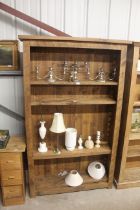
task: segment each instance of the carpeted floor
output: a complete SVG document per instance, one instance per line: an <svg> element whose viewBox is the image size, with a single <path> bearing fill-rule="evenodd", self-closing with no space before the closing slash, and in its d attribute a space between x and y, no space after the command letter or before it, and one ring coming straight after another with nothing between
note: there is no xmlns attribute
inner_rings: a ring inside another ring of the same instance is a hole
<svg viewBox="0 0 140 210"><path fill-rule="evenodd" d="M115 188L111 189L101 189L86 191L71 193L60 194L54 195L38 196L35 198L30 199L28 195L26 195L26 201L24 205L17 206L3 207L2 206L0 202L0 210L53 210L140 210L140 188L132 188L120 190L116 190Z"/></svg>

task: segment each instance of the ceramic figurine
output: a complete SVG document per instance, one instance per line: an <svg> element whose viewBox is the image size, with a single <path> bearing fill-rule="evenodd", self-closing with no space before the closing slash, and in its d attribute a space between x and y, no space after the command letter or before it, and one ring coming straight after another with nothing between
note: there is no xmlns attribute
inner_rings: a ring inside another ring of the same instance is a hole
<svg viewBox="0 0 140 210"><path fill-rule="evenodd" d="M88 138L85 142L85 147L88 149L92 149L94 147L94 143L92 139L91 140L91 136L88 136Z"/></svg>
<svg viewBox="0 0 140 210"><path fill-rule="evenodd" d="M83 144L82 146L83 141L81 137L79 137L78 142L79 144L78 149L83 149Z"/></svg>
<svg viewBox="0 0 140 210"><path fill-rule="evenodd" d="M39 132L40 138L43 140L45 138L47 130L45 126L45 121L40 121L41 127L40 125Z"/></svg>
<svg viewBox="0 0 140 210"><path fill-rule="evenodd" d="M101 140L101 132L99 131L97 131L96 138L95 144L96 142L95 146L96 148L100 148Z"/></svg>

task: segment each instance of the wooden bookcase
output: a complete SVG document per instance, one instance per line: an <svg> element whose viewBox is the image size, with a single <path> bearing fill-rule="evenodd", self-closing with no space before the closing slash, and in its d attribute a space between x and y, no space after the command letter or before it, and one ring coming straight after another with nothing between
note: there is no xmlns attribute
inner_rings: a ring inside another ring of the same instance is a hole
<svg viewBox="0 0 140 210"><path fill-rule="evenodd" d="M128 42L80 38L36 36L19 36L19 39L23 41L24 50L23 55L25 107L26 128L29 171L29 176L30 194L31 196L86 190L100 188L111 187L113 182L115 162L119 131L122 105L122 100L124 85L124 79L126 64L127 47ZM53 118L55 112L63 113L66 127L75 127L78 132L78 136L82 135L82 137L85 141L90 134L95 142L96 131L99 130L104 134L101 147L90 150L86 149L81 150L75 149L72 153L66 150L64 144L64 132L59 139L59 143L61 147L61 154L57 155L52 151L56 143L56 135L49 131ZM44 79L33 79L33 72L36 66L39 66L39 77L42 78L46 75L49 67L53 67L56 75L61 78L63 74L63 67L64 61L68 61L68 65L72 65L76 61L80 67L78 74L80 81L79 85L69 82L68 78L64 81L57 81L51 84ZM83 184L79 187L68 187L65 183L64 178L57 175L63 170L69 171L75 168L82 176L84 180ZM97 182L90 177L87 172L88 164L95 160L101 161L105 166L106 170L106 174L103 179ZM38 152L39 136L38 130L40 121L42 117L46 122L46 126L48 130L46 139L47 145L49 149L47 153L42 154ZM89 63L92 77L96 77L99 68L103 67L106 77L106 82L88 81L83 66L85 62ZM108 76L115 66L117 70L116 81L107 81Z"/></svg>
<svg viewBox="0 0 140 210"><path fill-rule="evenodd" d="M135 131L139 130L132 127L132 116L134 112L135 109L139 109L140 107L140 75L137 70L137 67L138 59L140 59L140 44L138 43L134 43L128 47L127 63L126 72L125 85L124 92L123 107L122 111L121 124L119 140L117 159L115 173L115 181L117 188L121 188L134 187L140 186L140 133Z"/></svg>

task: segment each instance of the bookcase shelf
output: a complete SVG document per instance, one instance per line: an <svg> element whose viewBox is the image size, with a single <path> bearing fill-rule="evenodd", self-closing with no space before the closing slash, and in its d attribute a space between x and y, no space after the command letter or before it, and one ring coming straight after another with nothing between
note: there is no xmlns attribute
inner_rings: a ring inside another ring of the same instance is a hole
<svg viewBox="0 0 140 210"><path fill-rule="evenodd" d="M52 150L54 149L49 149L49 151L48 152L44 154L43 152L43 154L38 152L39 151L34 151L33 154L33 159L52 159L67 158L78 157L91 156L98 155L111 154L111 149L108 145L104 145L102 146L100 147L102 148L98 148L88 149L84 148L83 150L75 149L75 150L71 152L72 151L68 151L65 149L61 149L61 154L57 154Z"/></svg>
<svg viewBox="0 0 140 210"><path fill-rule="evenodd" d="M112 42L92 39L72 38L39 36L19 36L19 39L23 41L23 46L24 50L23 54L24 84L25 112L25 116L27 140L28 161L29 169L29 180L30 196L33 197L37 195L69 192L107 187L109 188L112 186L120 123L122 104L122 99L124 87L124 79L126 63L127 43L121 42ZM94 148L90 150L85 148L81 150L76 149L70 152L65 149L65 135L62 134L60 142L61 154L53 153L56 146L57 139L54 133L50 132L49 129L52 123L54 113L58 112L63 113L66 128L77 128L77 137L82 136L83 142L83 146L88 136L92 137L95 144L97 131L102 131L101 148ZM68 187L65 183L65 177L58 177L58 174L62 171L70 172L72 170L77 170L83 178L84 182L80 187ZM88 165L94 161L99 161L104 164L106 172L104 177L98 182L89 176L87 172ZM48 149L47 153L42 153L38 152L38 147L41 140L38 133L39 123L42 119L46 122L47 133L45 139ZM57 80L49 83L47 79L40 79L49 73L51 67L56 78L65 78L64 81ZM97 75L100 75L100 69L102 69L105 78L96 81ZM64 65L67 60L68 70L64 72ZM84 66L88 63L89 68L88 73ZM115 68L115 75L113 80L111 76ZM73 72L73 64L78 70ZM71 78L80 80L75 83ZM73 73L77 74L73 78ZM105 144L102 143L106 140Z"/></svg>

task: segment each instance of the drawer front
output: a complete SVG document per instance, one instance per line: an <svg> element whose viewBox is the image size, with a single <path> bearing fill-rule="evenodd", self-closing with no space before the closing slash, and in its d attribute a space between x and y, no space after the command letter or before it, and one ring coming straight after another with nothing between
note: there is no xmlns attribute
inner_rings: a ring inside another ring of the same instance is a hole
<svg viewBox="0 0 140 210"><path fill-rule="evenodd" d="M2 189L3 197L6 199L12 198L21 197L23 196L23 192L22 185L18 185L20 186L11 186L3 187Z"/></svg>
<svg viewBox="0 0 140 210"><path fill-rule="evenodd" d="M1 166L1 170L12 170L21 169L22 165L22 163L21 154L17 153L2 153L4 154L0 154Z"/></svg>
<svg viewBox="0 0 140 210"><path fill-rule="evenodd" d="M7 206L8 205L13 205L20 204L24 203L25 196L24 195L23 186L21 185L17 186L12 186L2 187L3 203L3 205Z"/></svg>
<svg viewBox="0 0 140 210"><path fill-rule="evenodd" d="M1 184L2 186L15 185L19 185L23 183L22 171L20 170L12 170L10 171L6 170L8 171L4 170L6 171L1 171Z"/></svg>

